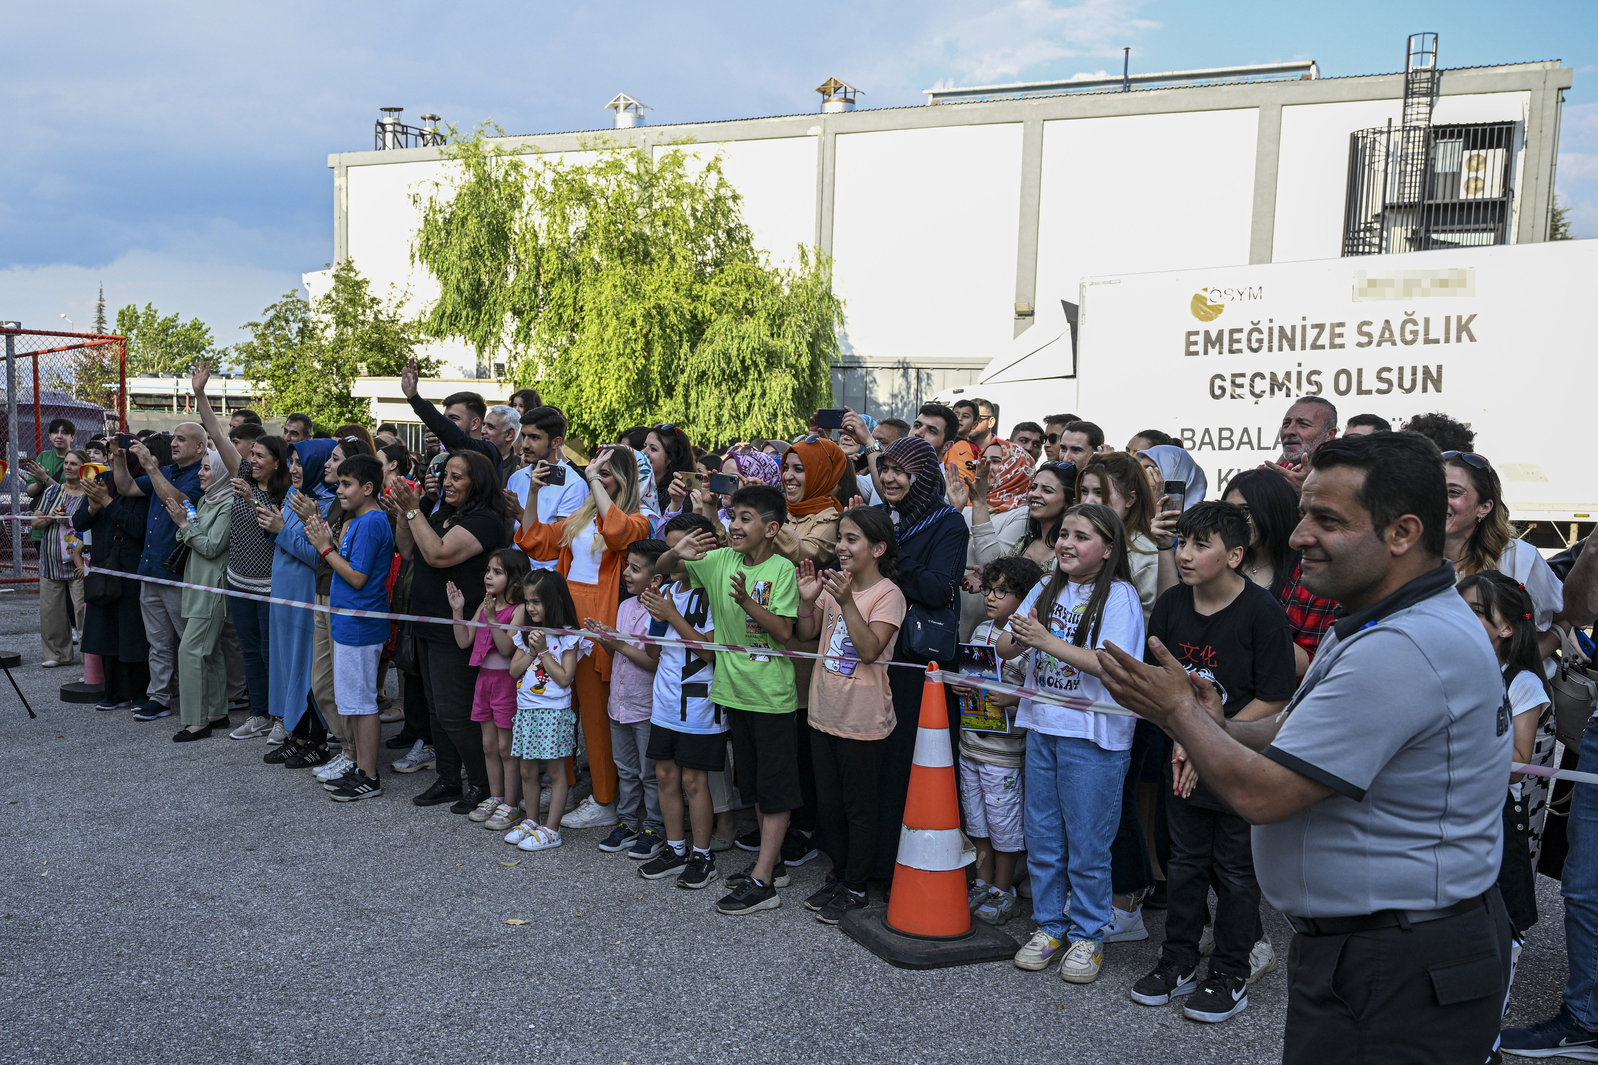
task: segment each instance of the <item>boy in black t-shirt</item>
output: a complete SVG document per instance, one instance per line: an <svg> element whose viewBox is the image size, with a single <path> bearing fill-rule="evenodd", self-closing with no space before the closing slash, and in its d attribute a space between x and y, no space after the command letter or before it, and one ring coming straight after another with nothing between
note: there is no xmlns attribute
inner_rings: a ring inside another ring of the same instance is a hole
<svg viewBox="0 0 1598 1065"><path fill-rule="evenodd" d="M1165 796L1172 850L1166 866L1169 902L1165 942L1155 969L1136 983L1129 995L1144 1005L1162 1005L1193 992L1183 1014L1194 1020L1217 1022L1246 1009L1251 950L1255 943L1260 893L1252 861L1250 825L1203 785L1178 745L1167 778L1173 790ZM1155 603L1147 632L1190 670L1214 686L1227 717L1253 721L1280 712L1296 689L1293 646L1285 611L1268 591L1237 572L1251 538L1244 510L1230 503L1204 502L1187 511L1178 522L1177 563L1182 583L1168 590ZM1198 983L1199 944L1208 916L1208 893L1213 880L1216 889L1215 946L1206 980Z"/></svg>

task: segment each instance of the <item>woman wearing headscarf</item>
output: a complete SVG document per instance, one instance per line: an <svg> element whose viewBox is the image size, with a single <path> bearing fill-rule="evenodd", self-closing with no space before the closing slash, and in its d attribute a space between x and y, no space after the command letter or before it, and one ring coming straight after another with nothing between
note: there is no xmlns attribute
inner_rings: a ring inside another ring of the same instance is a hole
<svg viewBox="0 0 1598 1065"><path fill-rule="evenodd" d="M889 665L888 676L897 725L887 741L881 769L879 835L873 876L892 876L920 714L925 663L936 659L952 666L958 638L959 612L958 590L970 534L963 516L947 503L938 456L930 444L920 437L906 436L888 444L876 466L884 500L880 507L893 522L899 555L898 575L894 578L909 607L897 637L891 660L912 665ZM952 691L945 689L951 729L957 728Z"/></svg>
<svg viewBox="0 0 1598 1065"><path fill-rule="evenodd" d="M303 521L288 502L298 495L310 497L324 517L334 499L331 487L324 482L324 469L335 445L332 439L311 439L290 444L291 493L282 507L256 507L256 521L273 547L271 585L273 597L309 604L315 601L316 578L320 557L305 535ZM307 754L321 742L313 742L310 720L303 720L311 693L315 635L314 612L308 609L282 608L270 612L270 645L276 650L269 661L269 712L275 722L268 743L281 746L265 755L266 762L278 763ZM323 737L321 722L317 721L315 741ZM293 741L285 743L288 733L294 733Z"/></svg>
<svg viewBox="0 0 1598 1065"><path fill-rule="evenodd" d="M711 520L719 546L727 546L725 523L731 515L728 506L731 497L712 493L707 485L689 493L681 474L674 476L668 488L672 506L662 515L661 525L688 506ZM739 478L740 487L758 484L783 489L778 461L770 455L746 445L732 450L723 461L721 473Z"/></svg>
<svg viewBox="0 0 1598 1065"><path fill-rule="evenodd" d="M186 742L211 736L214 727L227 727L227 675L221 640L229 603L222 591L226 586L228 551L231 538L233 489L219 453L213 448L204 455L199 474L204 493L196 509L196 520L190 521L183 503L173 498L165 504L177 528L177 544L190 548L182 579L189 586L182 589L181 614L186 623L177 652L180 713L184 728L174 735L174 742Z"/></svg>
<svg viewBox="0 0 1598 1065"><path fill-rule="evenodd" d="M1186 510L1203 501L1207 492L1207 477L1185 449L1172 445L1159 445L1139 452L1138 456L1148 473L1152 490L1156 499L1164 497L1164 481L1180 481L1186 484L1182 509Z"/></svg>
<svg viewBox="0 0 1598 1065"><path fill-rule="evenodd" d="M81 643L82 653L100 655L104 671L104 694L96 709L109 711L129 708L134 700L142 698L149 681L148 658L149 649L139 601L138 583L130 579L121 579L121 594L108 601L86 600ZM86 536L90 566L134 575L143 547L150 500L148 496L123 496L116 494L112 475L107 473L81 481L86 503L72 514L73 527ZM147 446L170 465L170 453L161 440ZM114 434L107 445L115 450Z"/></svg>
<svg viewBox="0 0 1598 1065"><path fill-rule="evenodd" d="M823 567L835 558L840 510L833 494L847 467L847 459L841 449L829 439L813 436L792 445L782 458L781 486L787 501L788 521L779 531L775 546L776 553L796 563L808 558Z"/></svg>

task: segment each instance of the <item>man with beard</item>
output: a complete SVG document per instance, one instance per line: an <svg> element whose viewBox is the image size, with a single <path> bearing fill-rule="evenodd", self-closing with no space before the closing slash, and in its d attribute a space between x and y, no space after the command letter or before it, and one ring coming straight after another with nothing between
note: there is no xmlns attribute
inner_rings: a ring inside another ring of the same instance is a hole
<svg viewBox="0 0 1598 1065"><path fill-rule="evenodd" d="M1301 491L1304 481L1311 467L1311 456L1320 445L1336 437L1338 432L1338 414L1335 406L1323 397L1307 396L1295 402L1284 415L1279 434L1282 452L1276 463L1266 465L1285 476L1296 491Z"/></svg>
<svg viewBox="0 0 1598 1065"><path fill-rule="evenodd" d="M1254 863L1262 892L1294 928L1283 1061L1288 1065L1382 1060L1444 1063L1485 1061L1492 1049L1509 977L1511 927L1496 884L1502 843L1503 774L1512 739L1498 663L1480 622L1454 588L1455 572L1443 555L1448 496L1442 461L1431 444L1410 433L1384 433L1325 443L1303 485L1301 520L1290 542L1303 553L1302 581L1317 596L1338 600L1345 614L1327 634L1297 693L1281 713L1250 723L1224 718L1214 690L1196 683L1159 640L1149 641L1157 666L1111 644L1097 656L1114 702L1150 719L1182 746L1201 780L1251 825Z"/></svg>

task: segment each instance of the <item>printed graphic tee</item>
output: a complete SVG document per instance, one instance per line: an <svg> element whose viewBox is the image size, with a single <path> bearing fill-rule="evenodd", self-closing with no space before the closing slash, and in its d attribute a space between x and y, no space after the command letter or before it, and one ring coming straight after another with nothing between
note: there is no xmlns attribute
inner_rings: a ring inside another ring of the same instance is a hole
<svg viewBox="0 0 1598 1065"><path fill-rule="evenodd" d="M1134 718L1074 709L1023 698L1017 710L1016 726L1053 736L1089 739L1105 750L1130 750L1135 723ZM1109 641L1124 649L1143 647L1145 630L1142 610L1135 586L1128 582L1116 581L1107 596L1097 639L1089 646L1100 649ZM1112 697L1101 681L1038 649L1034 649L1028 671L1027 686L1046 692L1113 703ZM1052 635L1071 643L1094 586L1067 581L1045 623ZM1033 611L1048 582L1037 585L1016 611L1022 617Z"/></svg>
<svg viewBox="0 0 1598 1065"><path fill-rule="evenodd" d="M796 618L798 606L797 578L793 562L776 555L757 565L750 565L741 553L731 548L719 548L708 553L702 560L684 562L692 586L706 590L718 642L748 646L747 652L718 652L711 696L720 705L756 712L791 713L798 709L792 660L766 653L775 647L775 639L730 597L732 574L743 572L747 590L754 601L780 617Z"/></svg>
<svg viewBox="0 0 1598 1065"><path fill-rule="evenodd" d="M817 730L850 739L877 740L886 738L894 729L896 720L884 662L895 643L890 638L877 662L863 664L856 653L842 609L829 592L823 591L813 608L824 613L819 645L822 654L844 656L817 660L812 674L809 698L809 724ZM891 580L883 579L865 591L854 593L855 606L868 625L879 621L901 627L907 606L902 592Z"/></svg>

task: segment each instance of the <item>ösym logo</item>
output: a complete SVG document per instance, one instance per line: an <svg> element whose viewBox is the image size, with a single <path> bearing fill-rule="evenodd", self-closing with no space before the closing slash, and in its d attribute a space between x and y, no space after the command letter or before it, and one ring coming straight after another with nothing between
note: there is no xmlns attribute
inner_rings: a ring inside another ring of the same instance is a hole
<svg viewBox="0 0 1598 1065"><path fill-rule="evenodd" d="M1210 289L1201 289L1193 295L1190 304L1191 312L1196 319L1205 322L1213 321L1222 315L1226 304L1219 302L1211 302L1208 296Z"/></svg>

